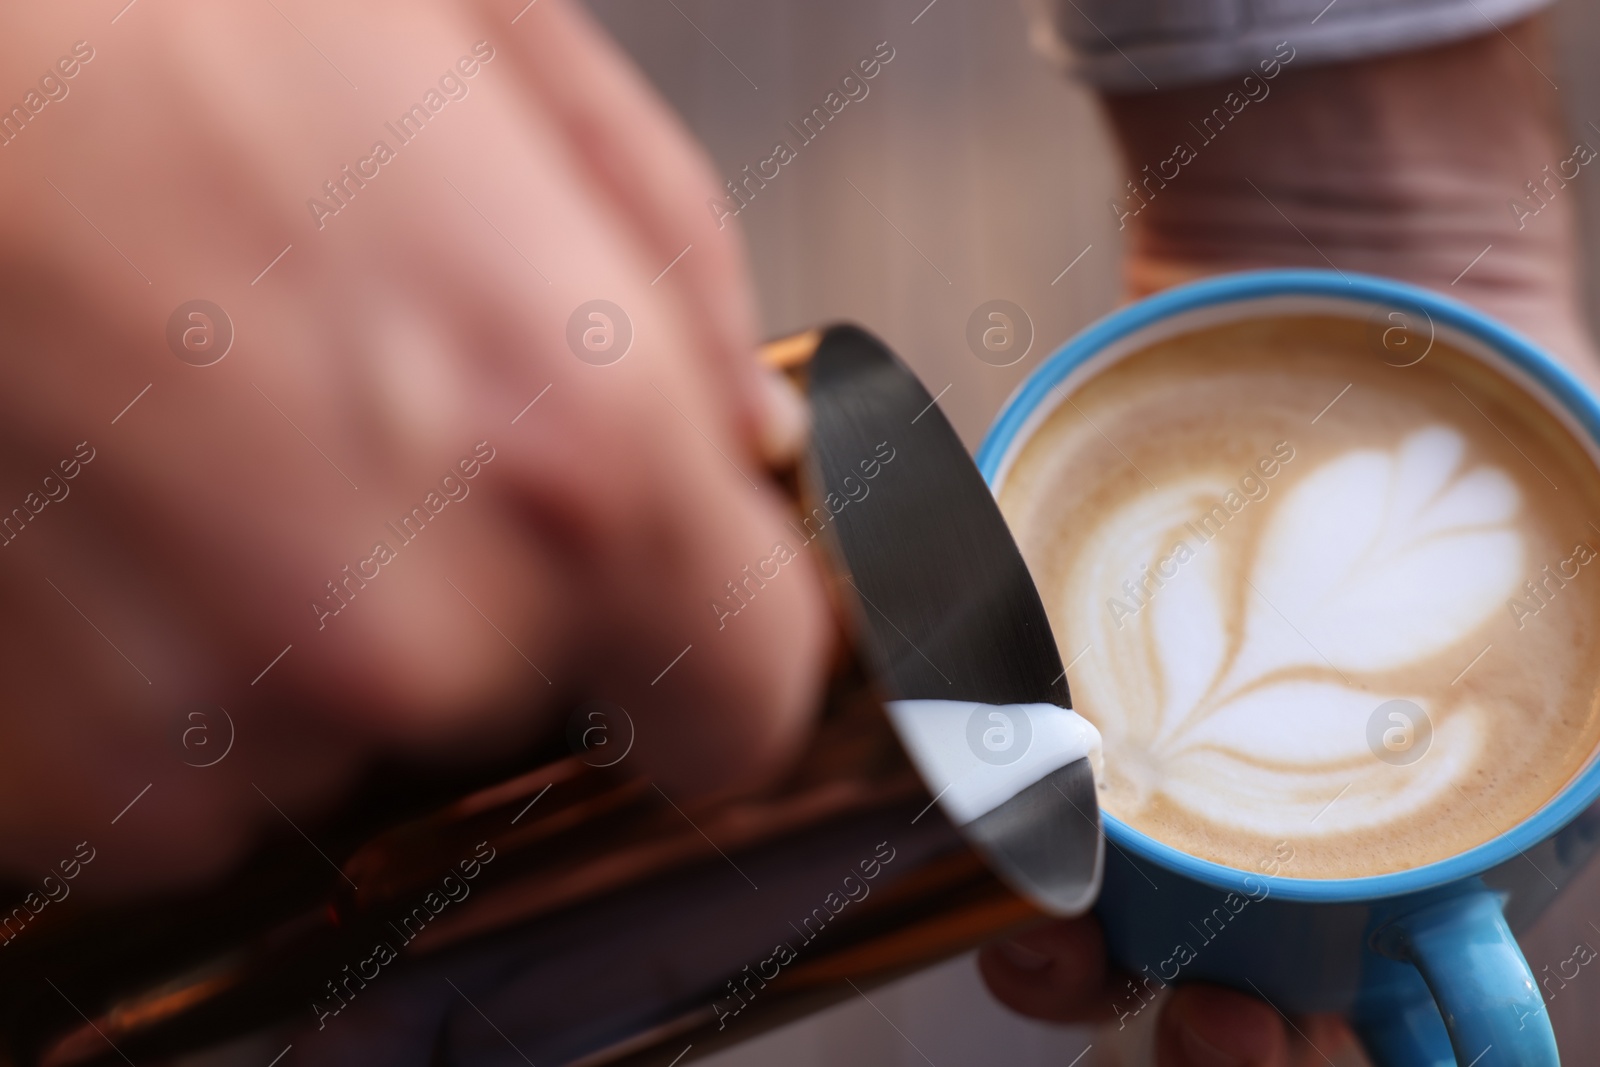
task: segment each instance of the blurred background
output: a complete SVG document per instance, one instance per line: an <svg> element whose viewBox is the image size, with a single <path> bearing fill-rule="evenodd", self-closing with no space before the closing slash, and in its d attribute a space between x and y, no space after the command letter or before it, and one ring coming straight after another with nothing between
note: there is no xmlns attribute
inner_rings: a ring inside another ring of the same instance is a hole
<svg viewBox="0 0 1600 1067"><path fill-rule="evenodd" d="M771 156L775 142L786 139L799 153L740 213L755 271L768 335L840 318L857 321L880 335L917 370L965 441L974 450L1005 397L1054 347L1120 302L1121 246L1109 201L1122 182L1120 166L1093 95L1066 79L1030 48L1025 10L1013 0L589 0L589 4L706 145L725 181ZM1149 1011L1128 1029L1045 1026L1009 1015L985 994L970 957L960 959L703 1062L720 1067L1050 1065L1058 1067L1147 1063ZM1600 149L1600 68L1588 60L1600 46L1600 7L1564 0L1554 8L1559 93L1572 135ZM1600 865L1595 865L1522 940L1535 973L1568 958L1579 942L1600 948ZM1032 348L1020 362L1002 369L976 359L964 341L967 319L979 303L1006 299L1024 308L1035 327ZM1600 977L1578 978L1548 1003L1562 1046L1572 1054L1600 1047ZM802 147L791 129L882 41L895 51L861 100L848 104L816 139ZM1600 251L1594 178L1588 170L1570 189L1582 202L1586 249ZM1600 294L1591 270L1588 303L1594 321Z"/></svg>

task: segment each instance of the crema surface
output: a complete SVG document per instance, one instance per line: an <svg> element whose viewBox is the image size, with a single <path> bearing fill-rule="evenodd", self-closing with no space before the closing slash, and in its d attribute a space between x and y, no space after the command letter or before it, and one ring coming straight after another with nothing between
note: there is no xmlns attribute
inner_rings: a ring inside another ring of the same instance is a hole
<svg viewBox="0 0 1600 1067"><path fill-rule="evenodd" d="M1535 812L1584 767L1600 742L1600 477L1583 445L1511 378L1437 340L1414 366L1391 366L1367 323L1330 316L1268 318L1200 330L1137 351L1078 385L1025 442L1001 486L1000 503L1038 585L1069 672L1075 706L1104 736L1104 807L1143 832L1194 855L1253 871L1291 845L1290 877L1366 876L1420 866L1489 841Z"/></svg>

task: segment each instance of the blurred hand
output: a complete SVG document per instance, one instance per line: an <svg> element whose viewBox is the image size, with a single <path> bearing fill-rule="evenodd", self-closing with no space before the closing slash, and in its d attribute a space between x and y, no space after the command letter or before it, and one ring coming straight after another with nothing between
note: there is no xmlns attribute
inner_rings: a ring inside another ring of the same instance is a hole
<svg viewBox="0 0 1600 1067"><path fill-rule="evenodd" d="M1048 924L982 950L978 966L988 988L1002 1003L1026 1016L1052 1022L1132 1025L1144 1000L1134 994L1130 977L1107 968L1103 935L1095 918ZM1297 1021L1297 1032L1288 1029L1276 1010L1251 996L1223 988L1201 984L1180 986L1162 1002L1156 1031L1157 1067L1311 1067L1328 1063L1351 1045L1353 1037L1337 1017L1321 1016Z"/></svg>
<svg viewBox="0 0 1600 1067"><path fill-rule="evenodd" d="M736 230L718 231L704 205L718 190L708 164L634 70L569 0L210 3L102 1L13 11L0 38L0 94L42 84L0 147L0 331L0 517L24 507L0 546L0 671L9 698L0 725L0 869L22 876L53 866L87 838L102 856L78 884L85 893L163 886L207 876L238 857L259 827L322 810L378 750L459 762L561 726L552 716L584 695L622 704L638 728L636 756L674 796L746 784L782 762L806 725L830 637L819 582L803 554L720 628L710 602L790 535L760 457L797 441L803 417L754 366L754 310ZM197 368L168 350L168 316L194 297L222 306L237 336L221 362ZM623 359L569 345L569 315L597 297L623 308L634 338ZM189 710L209 707L210 749L196 750ZM94 456L67 482L60 467L82 441ZM227 758L200 769L228 740L220 705L238 732Z"/></svg>
<svg viewBox="0 0 1600 1067"><path fill-rule="evenodd" d="M1533 338L1593 386L1600 386L1600 362L1581 313L1574 239L1576 190L1556 190L1532 217L1509 210L1508 201L1534 203L1524 185L1573 155L1543 70L1553 70L1538 18L1457 45L1345 64L1284 69L1263 99L1252 103L1141 209L1127 218L1129 294L1136 297L1210 273L1268 267L1332 268L1398 277L1477 305ZM1326 1063L1354 1041L1342 1021L1333 1017L1297 1019L1292 1030L1274 1008L1248 995L1212 986L1179 986L1160 1006L1156 1055L1159 1067L1288 1067ZM1138 1003L1126 975L1108 973L1103 939L1095 919L1049 925L983 951L979 967L993 995L1023 1015L1063 1022L1108 1022ZM1233 82L1106 99L1130 176L1173 154L1173 143L1197 140L1187 121L1217 106Z"/></svg>

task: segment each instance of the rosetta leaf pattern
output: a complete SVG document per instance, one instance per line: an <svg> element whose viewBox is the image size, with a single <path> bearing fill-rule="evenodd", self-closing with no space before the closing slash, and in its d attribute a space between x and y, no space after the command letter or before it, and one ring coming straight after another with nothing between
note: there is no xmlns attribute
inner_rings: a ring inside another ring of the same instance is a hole
<svg viewBox="0 0 1600 1067"><path fill-rule="evenodd" d="M1294 477L1282 475L1270 494L1252 502L1254 539L1233 528L1202 540L1192 520L1225 494L1229 485L1203 476L1148 492L1127 503L1093 532L1080 559L1099 598L1080 606L1098 654L1085 679L1094 703L1112 702L1119 714L1101 714L1108 755L1148 800L1157 795L1265 834L1296 832L1335 832L1384 821L1435 798L1473 759L1484 736L1483 712L1451 686L1419 683L1408 692L1384 692L1373 679L1458 649L1514 592L1524 565L1524 539L1513 523L1522 505L1515 483L1497 467L1468 464L1465 438L1456 430L1439 424L1412 433L1391 449L1354 449ZM1374 758L1367 745L1367 720L1379 705L1398 696L1421 705L1434 723L1433 750L1403 775ZM1162 558L1170 577L1131 614L1107 610L1113 602L1130 603L1127 576ZM1353 783L1352 795L1324 818L1317 813L1340 788ZM1193 547L1192 558L1176 561L1174 541Z"/></svg>

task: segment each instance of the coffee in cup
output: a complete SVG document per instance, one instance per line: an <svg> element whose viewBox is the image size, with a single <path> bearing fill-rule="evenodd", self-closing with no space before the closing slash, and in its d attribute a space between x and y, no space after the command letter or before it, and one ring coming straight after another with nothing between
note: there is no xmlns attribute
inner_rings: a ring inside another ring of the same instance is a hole
<svg viewBox="0 0 1600 1067"><path fill-rule="evenodd" d="M1438 338L1406 334L1410 348L1397 352L1369 322L1334 314L1295 313L1199 327L1128 351L1104 352L1076 370L1040 409L999 483L998 500L1037 583L1065 662L1076 708L1104 735L1103 807L1139 831L1193 855L1249 870L1293 844L1292 877L1351 878L1420 867L1494 839L1544 805L1587 764L1600 742L1600 467L1568 420L1503 363Z"/></svg>

